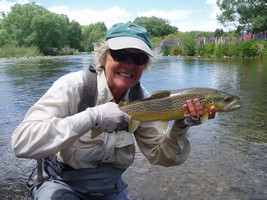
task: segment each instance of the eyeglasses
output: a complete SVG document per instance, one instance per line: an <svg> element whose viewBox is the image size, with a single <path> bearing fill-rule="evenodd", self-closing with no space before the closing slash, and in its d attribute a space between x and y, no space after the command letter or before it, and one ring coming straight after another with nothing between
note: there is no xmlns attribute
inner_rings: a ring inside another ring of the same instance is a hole
<svg viewBox="0 0 267 200"><path fill-rule="evenodd" d="M109 49L110 54L113 59L118 62L121 62L126 61L131 57L132 62L136 65L142 65L147 63L149 58L146 54L142 53L134 53L130 52L125 49L115 50Z"/></svg>

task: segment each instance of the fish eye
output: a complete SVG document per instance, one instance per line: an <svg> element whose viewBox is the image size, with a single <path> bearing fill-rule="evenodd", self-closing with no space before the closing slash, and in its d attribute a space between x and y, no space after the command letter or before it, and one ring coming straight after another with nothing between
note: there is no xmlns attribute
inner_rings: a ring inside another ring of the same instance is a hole
<svg viewBox="0 0 267 200"><path fill-rule="evenodd" d="M232 97L228 96L224 98L225 103L226 102L230 102L232 99Z"/></svg>

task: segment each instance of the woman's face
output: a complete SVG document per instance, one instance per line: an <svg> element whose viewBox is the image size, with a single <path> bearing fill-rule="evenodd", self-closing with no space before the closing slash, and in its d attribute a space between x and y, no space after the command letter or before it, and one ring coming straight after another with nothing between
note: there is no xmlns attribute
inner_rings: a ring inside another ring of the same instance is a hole
<svg viewBox="0 0 267 200"><path fill-rule="evenodd" d="M136 53L140 53L144 54L139 50L133 49L127 49L127 53L131 52L130 53L130 55L127 60L123 59L119 59L119 60L126 60L122 61L118 61L117 57L113 58L114 56L114 52L111 57L112 50L108 50L106 57L106 62L104 65L105 73L108 85L113 95L119 94L120 95L124 93L130 88L137 84L139 81L145 68L147 61L143 64L136 64L132 61L139 57L140 56L141 60L143 55L135 54ZM135 58L131 57L134 56Z"/></svg>

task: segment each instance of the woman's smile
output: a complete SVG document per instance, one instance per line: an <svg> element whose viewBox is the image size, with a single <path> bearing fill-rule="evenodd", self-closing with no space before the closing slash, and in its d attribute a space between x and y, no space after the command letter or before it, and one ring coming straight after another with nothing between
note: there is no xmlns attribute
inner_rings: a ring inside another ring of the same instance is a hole
<svg viewBox="0 0 267 200"><path fill-rule="evenodd" d="M129 79L133 78L134 75L132 74L127 73L123 72L117 72L118 75L125 78L131 78Z"/></svg>

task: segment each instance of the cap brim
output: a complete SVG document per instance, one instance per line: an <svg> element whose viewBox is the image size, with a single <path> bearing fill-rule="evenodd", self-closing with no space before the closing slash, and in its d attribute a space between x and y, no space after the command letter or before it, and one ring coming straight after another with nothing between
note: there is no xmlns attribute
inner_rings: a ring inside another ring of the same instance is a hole
<svg viewBox="0 0 267 200"><path fill-rule="evenodd" d="M131 37L114 37L116 38L111 38L107 40L109 48L115 50L129 48L133 48L141 50L145 52L152 57L154 57L153 53L147 44L141 40L137 38Z"/></svg>

